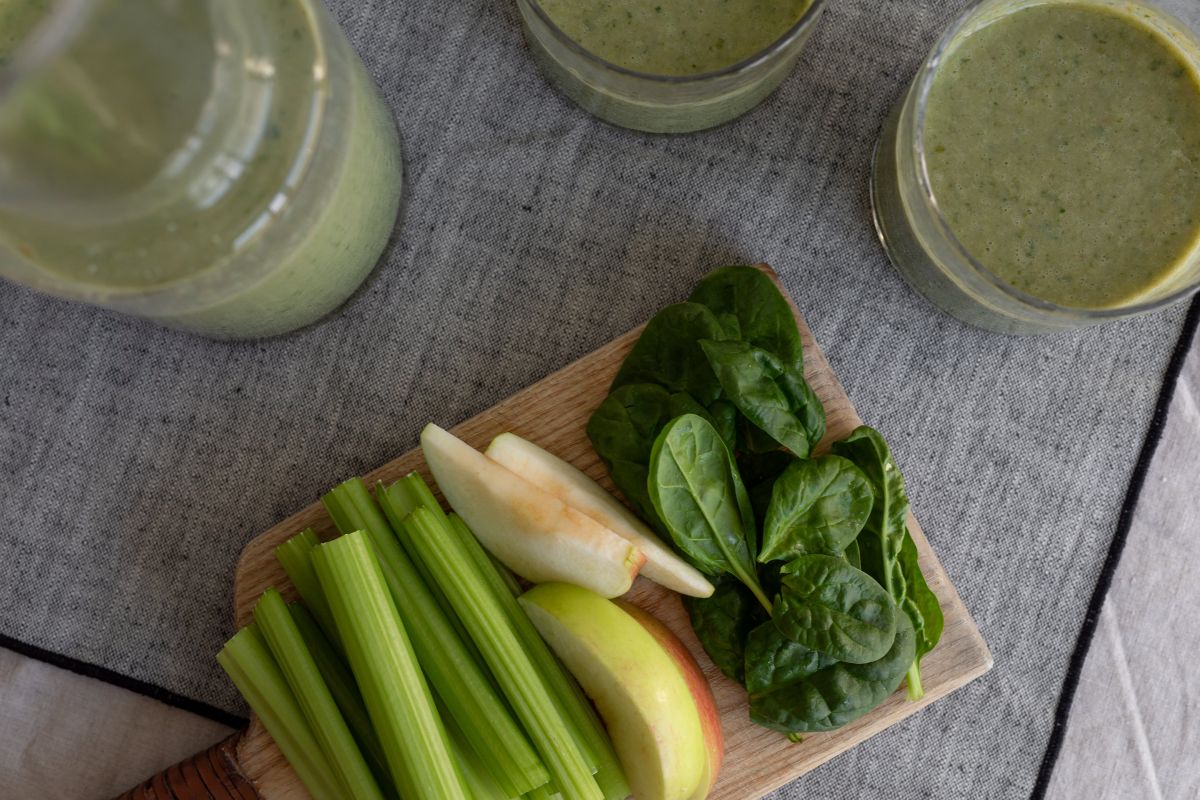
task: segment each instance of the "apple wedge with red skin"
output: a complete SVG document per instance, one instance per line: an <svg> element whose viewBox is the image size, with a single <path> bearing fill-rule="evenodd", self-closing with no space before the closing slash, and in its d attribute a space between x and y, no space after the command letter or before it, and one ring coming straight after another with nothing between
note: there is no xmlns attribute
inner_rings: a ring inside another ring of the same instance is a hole
<svg viewBox="0 0 1200 800"><path fill-rule="evenodd" d="M704 800L715 782L724 749L719 717L711 690L685 646L666 627L644 611L626 603L610 601L577 585L557 583L534 586L519 599L536 628L595 704L604 723L636 800Z"/></svg>
<svg viewBox="0 0 1200 800"><path fill-rule="evenodd" d="M605 597L616 597L628 591L646 556L633 544L586 515L574 509L436 425L430 424L421 433L422 452L437 484L450 506L456 511L488 551L513 571L531 582L563 581L583 586Z"/></svg>
<svg viewBox="0 0 1200 800"><path fill-rule="evenodd" d="M704 800L715 785L724 757L724 740L720 716L712 690L699 665L683 643L666 625L648 612L626 601L618 599L613 601L637 621L650 633L675 661L688 685L698 708L708 758L705 765L700 784L689 800Z"/></svg>

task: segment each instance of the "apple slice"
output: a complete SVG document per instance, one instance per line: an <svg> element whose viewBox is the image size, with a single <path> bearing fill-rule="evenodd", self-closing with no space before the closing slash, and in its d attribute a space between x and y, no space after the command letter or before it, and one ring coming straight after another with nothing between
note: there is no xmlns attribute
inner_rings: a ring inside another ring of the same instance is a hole
<svg viewBox="0 0 1200 800"><path fill-rule="evenodd" d="M709 597L715 589L705 576L674 553L635 515L582 471L540 447L512 433L504 433L494 439L486 450L488 457L633 543L646 555L646 562L640 571L645 577L682 594L697 597Z"/></svg>
<svg viewBox="0 0 1200 800"><path fill-rule="evenodd" d="M654 633L618 605L578 586L559 583L535 586L519 599L536 628L595 704L604 723L636 800L691 800L707 795L709 751L705 741L705 728L694 691L698 688L688 679L675 654L669 651ZM701 675L704 690L711 703L711 695Z"/></svg>
<svg viewBox="0 0 1200 800"><path fill-rule="evenodd" d="M707 756L700 784L689 800L705 800L714 785L723 762L724 750L724 740L720 717L712 691L699 665L683 643L666 625L648 612L624 600L614 600L616 604L630 615L650 633L674 660L688 685L700 716Z"/></svg>
<svg viewBox="0 0 1200 800"><path fill-rule="evenodd" d="M436 425L430 424L420 434L423 454L444 496L489 551L517 574L533 582L564 581L586 587L605 597L615 597L628 591L645 558L635 545L494 461Z"/></svg>

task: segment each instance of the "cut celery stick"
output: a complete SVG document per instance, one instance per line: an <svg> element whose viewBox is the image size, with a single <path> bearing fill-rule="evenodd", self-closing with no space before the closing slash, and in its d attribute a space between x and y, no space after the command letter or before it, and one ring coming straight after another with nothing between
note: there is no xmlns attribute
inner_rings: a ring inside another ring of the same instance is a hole
<svg viewBox="0 0 1200 800"><path fill-rule="evenodd" d="M322 750L354 800L383 800L383 795L300 632L281 594L270 587L261 596L254 609L254 617L262 636L286 680Z"/></svg>
<svg viewBox="0 0 1200 800"><path fill-rule="evenodd" d="M548 784L526 793L523 797L527 800L551 800L551 798L560 797L553 789L551 784Z"/></svg>
<svg viewBox="0 0 1200 800"><path fill-rule="evenodd" d="M504 790L495 779L469 743L461 729L443 706L439 702L437 706L442 718L450 745L460 767L462 774L473 800L517 800Z"/></svg>
<svg viewBox="0 0 1200 800"><path fill-rule="evenodd" d="M329 762L308 725L298 703L255 624L251 623L233 636L215 657L268 732L300 780L315 800L339 800L347 795L340 779Z"/></svg>
<svg viewBox="0 0 1200 800"><path fill-rule="evenodd" d="M377 497L391 520L401 520L417 508L426 508L440 523L450 523L450 531L456 535L474 563L475 575L486 584L516 628L518 637L529 653L544 682L568 719L573 740L596 777L607 800L621 800L628 796L629 788L601 723L577 685L546 645L518 603L490 556L457 515L446 515L429 486L419 473L411 472L390 486L377 488Z"/></svg>
<svg viewBox="0 0 1200 800"><path fill-rule="evenodd" d="M513 597L518 597L523 591L520 584L514 574L494 556L487 552L488 558L503 584L508 590ZM461 525L467 530L464 522L458 518ZM452 515L452 518L457 518L457 515Z"/></svg>
<svg viewBox="0 0 1200 800"><path fill-rule="evenodd" d="M321 545L312 553L313 564L343 642L350 667L362 694L373 725L384 750L396 788L405 800L467 800L468 796L450 751L427 684L390 595L379 564L364 532L355 532Z"/></svg>
<svg viewBox="0 0 1200 800"><path fill-rule="evenodd" d="M311 553L320 543L320 539L311 527L290 538L276 548L275 555L305 605L320 626L326 637L340 649L340 644L332 616L311 564Z"/></svg>
<svg viewBox="0 0 1200 800"><path fill-rule="evenodd" d="M306 607L299 603L290 603L288 608L301 635L336 703L360 748L382 791L387 795L394 795L394 789L382 746L371 725L369 716L355 681L341 654L325 635Z"/></svg>
<svg viewBox="0 0 1200 800"><path fill-rule="evenodd" d="M592 775L592 771L574 741L568 722L552 698L491 589L480 579L468 553L464 549L448 523L428 508L420 507L411 512L398 532L435 577L476 643L513 708L538 750L554 782L567 800L599 800L604 797Z"/></svg>
<svg viewBox="0 0 1200 800"><path fill-rule="evenodd" d="M360 479L351 479L330 492L323 499L338 528L344 532L363 529L381 565L385 580L418 658L439 698L458 722L472 746L504 790L516 796L547 782L549 775L537 752L513 717L487 672L448 620Z"/></svg>
<svg viewBox="0 0 1200 800"><path fill-rule="evenodd" d="M571 723L571 729L584 752L593 755L596 779L607 800L624 800L631 790L602 723L577 683L546 644L504 582L503 577L482 545L458 515L449 514L450 527L457 540L473 562L476 572L489 587L512 625L521 644L527 652L552 695Z"/></svg>
<svg viewBox="0 0 1200 800"><path fill-rule="evenodd" d="M382 482L377 482L375 488L376 503L383 512L393 531L398 531L404 520L414 508L422 506L429 507L444 518L445 514L419 475L412 473L417 478L417 485L411 485L407 477L386 488ZM483 664L482 657L436 580L430 575L426 566L412 554L407 554L447 617L453 624L477 663Z"/></svg>

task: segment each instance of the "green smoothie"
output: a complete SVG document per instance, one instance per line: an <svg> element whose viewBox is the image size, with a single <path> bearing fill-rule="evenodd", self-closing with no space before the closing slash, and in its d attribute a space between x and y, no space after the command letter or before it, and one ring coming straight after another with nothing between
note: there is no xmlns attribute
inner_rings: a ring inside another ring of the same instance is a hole
<svg viewBox="0 0 1200 800"><path fill-rule="evenodd" d="M6 249L23 261L16 279L48 291L97 303L215 336L240 337L277 334L321 317L353 292L373 266L392 231L400 199L401 167L395 126L360 63L318 0L247 0L234 4L199 2L172 4L142 0L102 0L81 34L47 68L23 82L0 104L0 180L7 172L20 200L0 205L0 263ZM46 9L45 0L0 0L0 54L5 59Z"/></svg>
<svg viewBox="0 0 1200 800"><path fill-rule="evenodd" d="M715 2L696 2L692 0L541 0L540 6L562 31L586 50L613 64L635 71L657 75L683 76L716 71L756 55L781 37L795 25L811 4L812 0L719 0Z"/></svg>
<svg viewBox="0 0 1200 800"><path fill-rule="evenodd" d="M1016 289L1059 305L1080 308L1109 308L1133 303L1176 274L1200 247L1200 76L1186 53L1145 18L1156 13L1132 4L1113 5L1080 0L1025 7L997 18L960 41L949 54L930 88L924 125L924 147L933 194L955 236L982 265Z"/></svg>

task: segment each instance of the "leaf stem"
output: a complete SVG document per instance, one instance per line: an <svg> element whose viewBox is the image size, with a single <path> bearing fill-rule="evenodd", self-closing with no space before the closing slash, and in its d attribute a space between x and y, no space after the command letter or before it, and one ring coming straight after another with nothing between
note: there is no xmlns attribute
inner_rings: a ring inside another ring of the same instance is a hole
<svg viewBox="0 0 1200 800"><path fill-rule="evenodd" d="M923 687L919 670L918 661L914 660L913 664L909 668L906 675L907 691L907 699L914 702L923 698L925 693Z"/></svg>
<svg viewBox="0 0 1200 800"><path fill-rule="evenodd" d="M770 616L773 611L773 605L766 596L756 578L752 576L748 577L738 576L752 593Z"/></svg>

